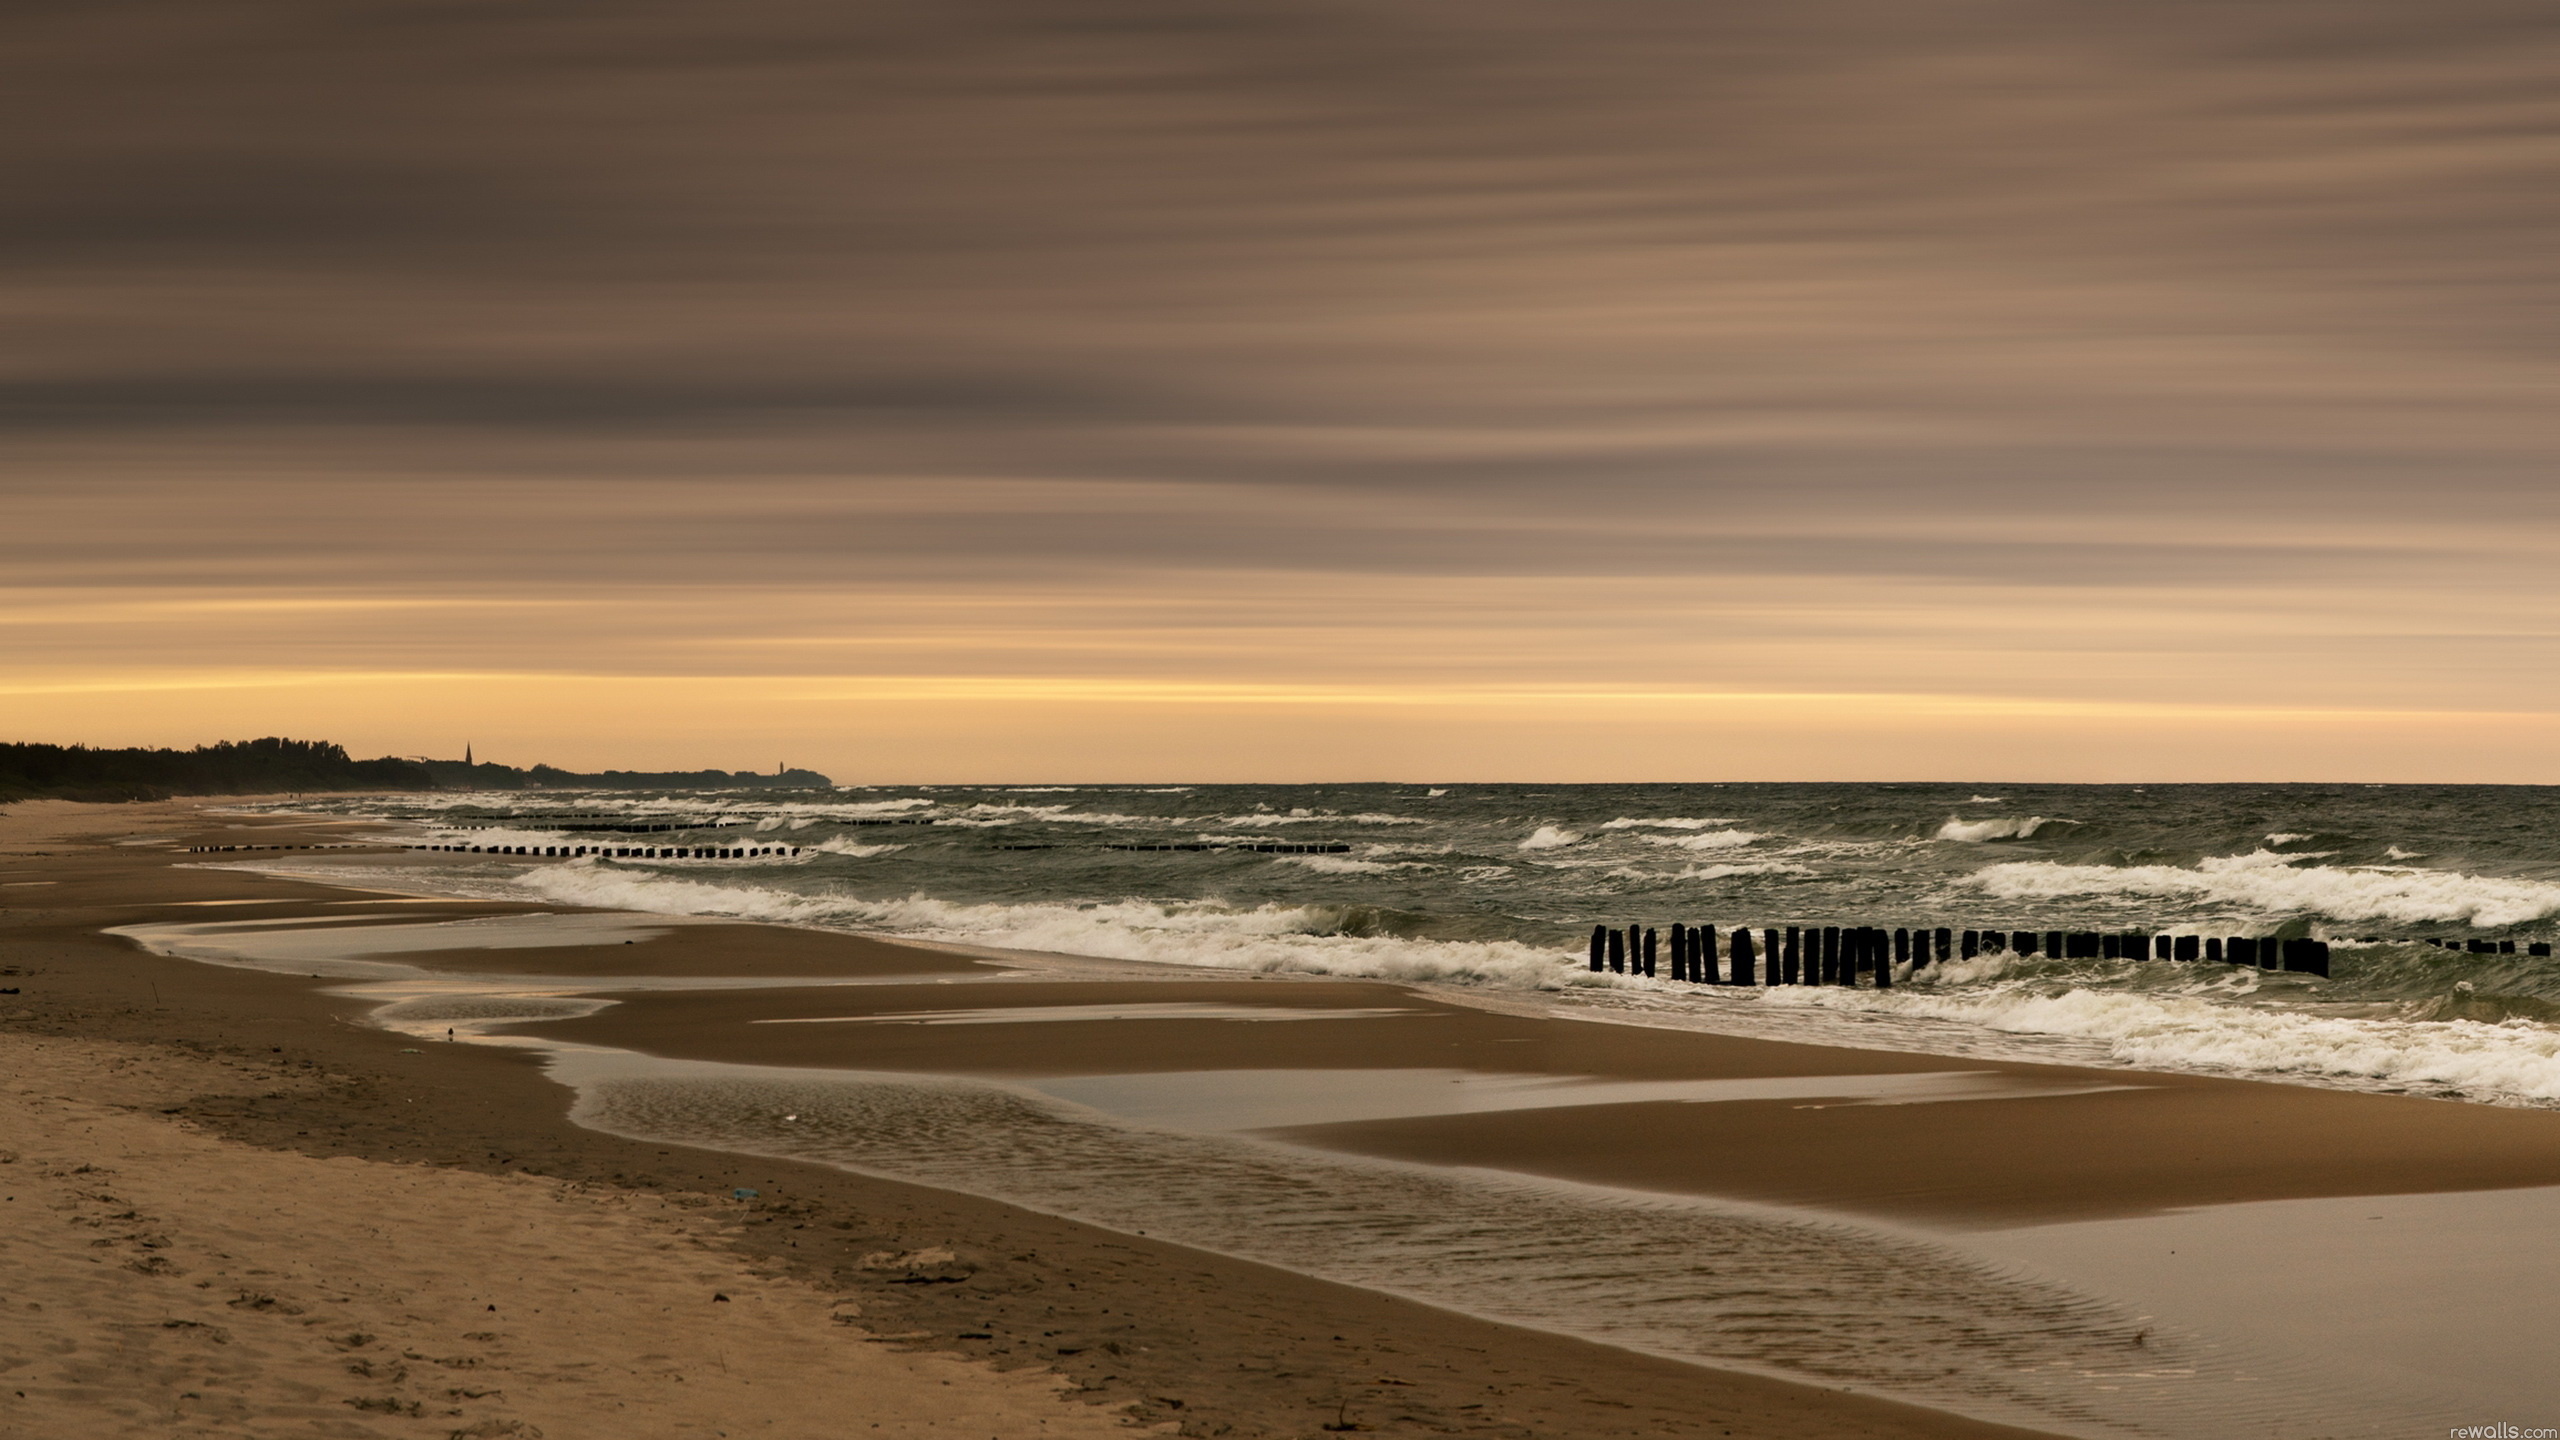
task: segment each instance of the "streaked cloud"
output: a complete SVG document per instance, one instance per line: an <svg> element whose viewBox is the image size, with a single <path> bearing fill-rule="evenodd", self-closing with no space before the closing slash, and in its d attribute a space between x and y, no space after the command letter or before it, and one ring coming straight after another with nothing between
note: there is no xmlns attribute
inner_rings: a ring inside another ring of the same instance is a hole
<svg viewBox="0 0 2560 1440"><path fill-rule="evenodd" d="M2223 775L2242 756L2349 777L2560 779L2547 755L2560 708L2560 369L2554 349L2560 21L2535 4L1893 5L1096 3L344 6L139 0L61 8L13 27L0 207L10 345L0 357L0 686L28 737L185 740L326 725L360 750L523 744L560 763L725 764L712 694L740 696L736 739L789 736L797 764L891 777L1217 774L1820 775ZM1026 707L1076 711L1045 743L1013 739ZM2299 747L2266 749L2270 717L2308 715ZM1956 714L2000 716L1996 743L1954 729Z"/></svg>

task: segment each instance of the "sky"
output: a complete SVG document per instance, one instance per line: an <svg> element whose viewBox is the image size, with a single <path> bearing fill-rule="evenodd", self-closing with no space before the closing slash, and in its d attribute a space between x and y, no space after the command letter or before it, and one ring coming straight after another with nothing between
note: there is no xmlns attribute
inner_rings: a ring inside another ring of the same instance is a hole
<svg viewBox="0 0 2560 1440"><path fill-rule="evenodd" d="M0 81L0 738L179 746L277 732L378 752L636 768L814 766L842 781L2004 779L2560 782L2560 18L2546 0L1913 3L1909 0L909 0L48 2L14 12Z"/></svg>

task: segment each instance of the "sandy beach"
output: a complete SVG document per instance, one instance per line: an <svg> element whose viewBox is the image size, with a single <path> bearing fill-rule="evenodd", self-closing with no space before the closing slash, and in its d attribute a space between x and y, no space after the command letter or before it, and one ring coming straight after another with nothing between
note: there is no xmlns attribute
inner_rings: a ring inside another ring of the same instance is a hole
<svg viewBox="0 0 2560 1440"><path fill-rule="evenodd" d="M260 1434L286 1424L348 1434L635 1434L611 1403L661 1416L646 1433L681 1434L695 1416L732 1434L1073 1434L1082 1427L1279 1436L1365 1431L1552 1436L1670 1435L1983 1436L2025 1432L1857 1393L1695 1365L1501 1324L1201 1250L821 1165L617 1139L567 1122L568 1095L520 1052L470 1045L428 1046L361 1022L368 1007L307 978L161 958L100 931L109 926L315 916L529 913L534 907L410 902L236 871L184 867L183 847L256 831L269 843L342 843L362 831L202 813L190 805L104 807L28 804L0 813L0 952L16 994L0 1010L19 1096L20 1201L44 1204L80 1244L12 1247L7 1433ZM660 973L966 975L978 962L801 931L674 925L626 948ZM1739 1041L1721 1059L1678 1062L1736 1076L1827 1063L1858 1074L1934 1067L1921 1057L1785 1055ZM1400 994L1392 1003L1458 1026L1517 1024ZM517 949L505 958L631 974L622 962ZM1306 987L1305 1004L1345 1004L1381 987ZM542 1322L472 1320L541 1300ZM506 1372L503 1399L453 1375ZM122 1418L101 1429L97 1397L111 1392ZM220 1350L221 1367L192 1364L184 1345ZM766 1327L729 1349L721 1327Z"/></svg>

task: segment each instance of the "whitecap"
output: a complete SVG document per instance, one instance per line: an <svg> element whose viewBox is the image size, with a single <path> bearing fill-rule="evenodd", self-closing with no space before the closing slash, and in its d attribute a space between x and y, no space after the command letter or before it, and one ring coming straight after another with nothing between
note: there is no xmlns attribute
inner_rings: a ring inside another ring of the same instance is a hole
<svg viewBox="0 0 2560 1440"><path fill-rule="evenodd" d="M2201 985L2184 995L2073 988L2052 994L2026 982L1994 983L1986 988L1956 988L1991 968L1977 961L1972 972L1933 968L1916 983L1888 992L1776 988L1764 993L1778 1006L1809 1004L1963 1021L1998 1031L2081 1038L2103 1042L2113 1060L2140 1068L2318 1076L2447 1089L2473 1096L2560 1101L2560 1030L2521 1022L2407 1021L2327 1017L2217 1000L2218 986Z"/></svg>
<svg viewBox="0 0 2560 1440"><path fill-rule="evenodd" d="M521 878L518 887L557 901L658 914L706 915L818 925L987 946L1259 972L1297 972L1531 989L1617 984L1616 980L1583 972L1578 954L1511 941L1456 941L1367 932L1338 907L1270 905L1242 908L1211 902L1159 902L968 904L918 894L886 901L831 894L811 895L642 871L564 866L536 868Z"/></svg>
<svg viewBox="0 0 2560 1440"><path fill-rule="evenodd" d="M864 843L845 836L835 836L808 848L814 852L834 854L855 858L866 858L902 850L909 847L899 843Z"/></svg>
<svg viewBox="0 0 2560 1440"><path fill-rule="evenodd" d="M1979 820L1966 820L1960 817L1949 817L1936 833L1937 839L1960 842L1981 842L1994 840L2031 838L2045 825L2052 822L2040 815L2025 818L2001 817Z"/></svg>
<svg viewBox="0 0 2560 1440"><path fill-rule="evenodd" d="M1696 851L1731 848L1748 845L1768 837L1761 833L1735 829L1691 835L1648 835L1638 837L1649 844Z"/></svg>
<svg viewBox="0 0 2560 1440"><path fill-rule="evenodd" d="M2298 865L2298 858L2258 852L2243 856L2208 858L2194 867L2074 865L2055 862L2013 862L1989 866L1968 878L1993 897L2022 901L2074 897L2171 897L2271 914L2313 913L2340 920L2418 922L2466 922L2481 928L2513 926L2560 915L2560 884L2396 867Z"/></svg>

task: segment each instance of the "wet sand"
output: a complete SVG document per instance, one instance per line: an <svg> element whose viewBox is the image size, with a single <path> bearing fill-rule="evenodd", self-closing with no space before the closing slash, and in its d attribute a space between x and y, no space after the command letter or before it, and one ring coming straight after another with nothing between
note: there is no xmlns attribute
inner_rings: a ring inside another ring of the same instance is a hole
<svg viewBox="0 0 2560 1440"><path fill-rule="evenodd" d="M1420 1163L1492 1167L1590 1183L1828 1209L1944 1226L1972 1227L2130 1216L2245 1201L2497 1189L2560 1184L2560 1114L2196 1076L1993 1062L1792 1044L1599 1022L1511 1016L1440 1002L1385 983L1274 979L1072 984L930 985L682 994L627 992L595 1016L524 1027L526 1032L680 1059L1010 1077L1249 1069L1445 1068L1516 1074L1654 1081L1978 1072L2089 1092L1922 1103L1861 1103L1855 1093L1701 1103L1660 1102L1510 1110L1296 1127L1282 1133L1301 1143ZM999 1011L1075 1003L1132 1005L1173 1000L1408 1013L1272 1024L1210 1019L1074 1020L1015 1025L898 1023L899 1016L965 1005ZM888 1023L774 1023L869 1016Z"/></svg>
<svg viewBox="0 0 2560 1440"><path fill-rule="evenodd" d="M349 829L198 815L185 805L0 809L0 967L22 995L0 997L0 1023L11 1035L124 1044L214 1067L175 1066L132 1123L300 1157L391 1162L408 1175L527 1176L674 1203L716 1205L737 1185L761 1190L716 1237L726 1251L824 1301L850 1300L869 1334L1007 1369L1055 1371L1073 1382L1076 1402L1183 1433L1302 1437L1341 1423L1379 1432L1584 1437L1785 1433L1802 1437L1997 1436L2027 1433L1838 1390L1717 1371L1492 1323L1240 1261L961 1196L797 1163L616 1139L569 1125L567 1095L521 1053L464 1045L423 1047L360 1022L368 1007L304 978L165 959L99 933L106 926L293 914L346 915L347 891L241 872L175 868L167 845L349 839ZM663 944L650 974L714 973L758 965L755 932L810 969L763 972L877 979L883 962L954 980L935 999L980 1004L1012 982L967 983L978 967L945 954L731 926L681 926L621 953ZM71 1332L38 1312L9 1310L0 1342L12 1355L59 1343ZM344 1241L273 1218L258 1244L320 1246L311 1263L358 1263ZM182 1234L208 1214L183 1185L161 1185L155 1219ZM437 1283L424 1262L396 1255L363 1257L386 1287ZM1948 1068L1943 1061L1823 1051L1848 1073ZM564 1239L557 1253L523 1262L594 1275L603 1257ZM346 1408L339 1434L404 1434L413 1423ZM136 1373L137 1400L180 1405L175 1371ZM1723 1063L1742 1075L1778 1062L1754 1042L1734 1042ZM537 907L461 903L404 910L403 914L535 914ZM516 967L527 953L463 950L439 965ZM1654 1031L1581 1038L1573 1026L1556 1058ZM262 1433L287 1416L275 1413L204 1433ZM1491 1018L1424 1006L1456 1026L1492 1025ZM868 986L822 992L834 1014ZM1214 1031L1230 1055L1234 1032L1282 1028L1226 1024ZM110 844L140 831L159 835L156 846ZM255 1229L255 1206L223 1222ZM834 1027L759 1026L754 1034Z"/></svg>

